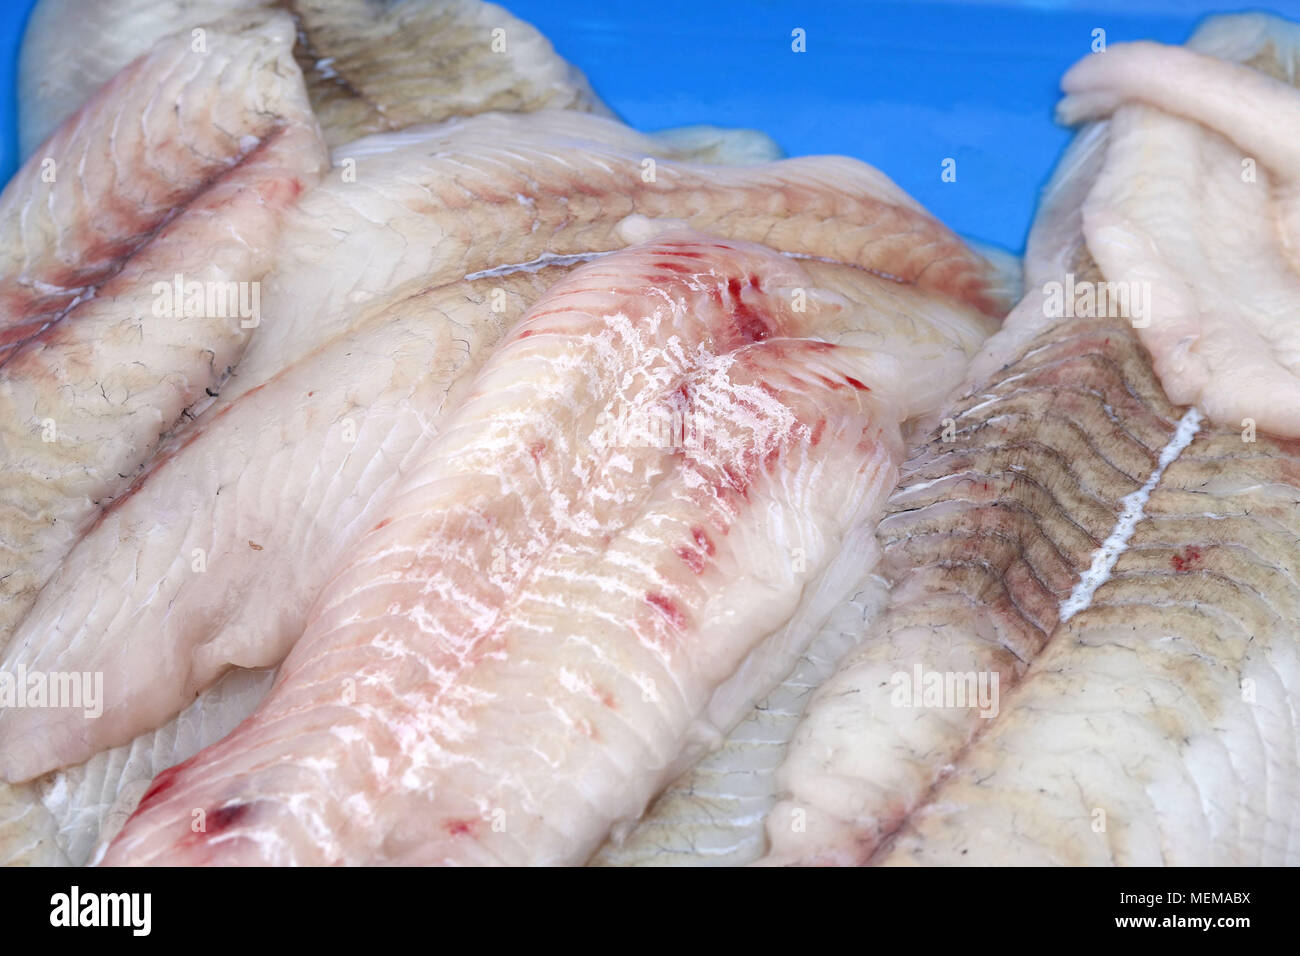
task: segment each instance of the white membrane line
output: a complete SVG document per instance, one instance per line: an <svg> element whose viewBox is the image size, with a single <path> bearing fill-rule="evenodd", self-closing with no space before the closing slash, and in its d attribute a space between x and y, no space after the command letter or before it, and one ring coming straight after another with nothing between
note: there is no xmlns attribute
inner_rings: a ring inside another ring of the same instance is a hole
<svg viewBox="0 0 1300 956"><path fill-rule="evenodd" d="M1060 620L1062 624L1090 605L1095 592L1109 577L1119 556L1125 551L1137 524L1142 520L1146 503L1166 469L1190 443L1200 428L1203 415L1193 406L1182 417L1173 435L1161 452L1157 465L1143 486L1122 499L1123 508L1110 535L1094 554L1089 569L1082 575L1069 596L1060 606Z"/></svg>
<svg viewBox="0 0 1300 956"><path fill-rule="evenodd" d="M882 278L901 284L907 285L911 283L899 276L879 270L834 258L790 251L775 250L781 255L794 260L806 260L846 266L859 269Z"/></svg>
<svg viewBox="0 0 1300 956"><path fill-rule="evenodd" d="M520 272L536 272L551 265L569 265L588 262L610 255L612 251L565 255L544 254L535 259L522 263L508 264L464 275L464 279L471 280L509 275Z"/></svg>
<svg viewBox="0 0 1300 956"><path fill-rule="evenodd" d="M522 272L536 272L551 265L573 265L596 260L622 250L604 251L561 255L547 253L527 262L507 264L471 273L465 274L464 279L469 280L504 276ZM902 284L907 284L905 280L892 274L832 258L799 253L773 250L788 258L798 260L809 260L857 268L874 275ZM709 235L706 229L704 234Z"/></svg>

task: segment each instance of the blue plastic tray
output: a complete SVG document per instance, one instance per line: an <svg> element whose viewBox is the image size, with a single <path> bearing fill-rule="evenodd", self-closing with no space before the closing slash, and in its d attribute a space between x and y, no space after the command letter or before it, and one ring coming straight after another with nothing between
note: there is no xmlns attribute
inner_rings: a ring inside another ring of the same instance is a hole
<svg viewBox="0 0 1300 956"><path fill-rule="evenodd" d="M1015 250L1021 250L1038 191L1070 134L1051 122L1060 76L1075 60L1088 53L1094 28L1105 29L1108 43L1142 38L1181 43L1203 15L1213 12L1259 8L1300 20L1300 0L1268 5L1229 2L1203 6L1181 0L1110 0L1001 3L924 0L909 2L678 0L617 4L617 13L587 0L505 0L505 6L543 31L562 54L584 70L603 97L632 125L644 129L703 122L763 128L790 154L837 153L858 157L880 168L958 232ZM14 77L21 27L34 0L7 0L0 17L0 61L9 64L0 91L0 128L5 132L0 179L8 180L16 162ZM946 157L956 160L956 182L941 181L941 164ZM791 52L791 30L805 30L807 51Z"/></svg>

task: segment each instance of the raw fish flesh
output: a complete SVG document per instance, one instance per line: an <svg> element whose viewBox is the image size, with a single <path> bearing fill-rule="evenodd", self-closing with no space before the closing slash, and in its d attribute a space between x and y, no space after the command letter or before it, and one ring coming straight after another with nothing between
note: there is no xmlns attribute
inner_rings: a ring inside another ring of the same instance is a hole
<svg viewBox="0 0 1300 956"><path fill-rule="evenodd" d="M901 417L897 361L806 338L791 292L811 284L797 264L761 247L672 233L578 269L536 304L480 373L470 393L323 593L267 700L235 733L159 779L103 858L105 863L555 863L584 861L613 824L635 818L701 736L727 729L763 689L772 667L746 668L756 658L794 660L799 642L780 627L799 612L800 592L836 564L870 560L870 535L860 535L895 479ZM749 669L752 685L742 690L730 682ZM190 829L196 807L207 826Z"/></svg>
<svg viewBox="0 0 1300 956"><path fill-rule="evenodd" d="M354 331L339 337L187 431L161 452L131 490L108 506L51 580L18 630L1 669L11 673L66 670L104 674L103 713L90 720L74 708L0 710L0 769L9 781L30 779L55 768L75 764L164 724L230 667L276 666L302 632L307 612L330 570L373 519L375 511L434 435L449 389L464 372L472 373L500 336L564 269L556 268L402 293L360 319Z"/></svg>
<svg viewBox="0 0 1300 956"><path fill-rule="evenodd" d="M12 781L29 779L160 726L228 667L276 665L303 628L303 616L337 555L346 550L407 456L429 437L453 379L494 344L520 293L535 297L543 287L526 269L438 289L438 279L518 258L622 245L627 224L604 219L625 211L628 183L643 184L639 174L609 175L619 159L639 171L636 158L655 142L606 119L565 113L525 116L492 115L372 138L345 149L357 159L355 181L324 182L289 213L277 272L268 280L264 308L268 318L218 398L87 535L26 621L2 665L9 670L59 667L106 674L107 711L90 722L73 710L0 712L0 774ZM980 289L973 301L988 309L1001 280L992 266L964 248L870 168L853 162L793 161L728 174L744 187L709 187L705 167L660 167L672 187L632 201L738 233L763 233L803 254L842 252L858 264L944 284L943 275L958 276L957 292ZM910 377L909 418L934 410L994 324L972 306L838 262L807 261L807 330L823 339L885 351L902 361ZM542 198L531 204L493 204L510 185L477 177L483 225L466 215L452 184L470 168L499 171L507 160L520 168L520 187ZM759 209L773 181L787 185L810 219L807 228L785 236L776 217ZM556 185L542 183L522 162L530 136L539 159L568 174ZM436 289L389 312L374 305L412 281ZM583 173L591 206L578 210L561 187ZM359 355L376 356L401 350L401 363L366 360L364 378L348 371ZM858 233L861 247L832 244L831 225ZM458 199L430 210L427 191L434 186ZM351 425L378 444L353 446L343 438ZM897 201L881 224L866 218L883 200ZM606 172L608 196L595 194L596 171ZM445 372L422 382L418 371L431 363ZM500 295L501 313L487 311L488 295ZM551 203L561 210L554 225L543 214ZM523 222L497 227L499 217L519 215ZM332 524L315 515L327 500Z"/></svg>
<svg viewBox="0 0 1300 956"><path fill-rule="evenodd" d="M318 178L325 156L291 55L292 27L286 16L237 37L212 33L206 54L194 54L186 43L166 43L109 84L49 142L51 165L31 161L0 196L3 261L0 366L0 645L101 506L128 487L163 435L215 387L238 359L259 318L253 309L255 286L271 266L273 245L283 210ZM193 309L189 289L197 284L202 301ZM171 289L179 284L186 291L172 300ZM135 115L142 121L122 124L121 117Z"/></svg>
<svg viewBox="0 0 1300 956"><path fill-rule="evenodd" d="M619 225L630 215L675 220L731 238L759 241L779 251L855 265L950 297L998 318L1010 307L1005 266L974 252L882 174L866 164L840 157L807 157L747 167L721 167L656 160L660 144L609 118L552 111L522 115L491 114L367 138L334 151L335 170L295 206L286 224L276 272L268 282L263 309L277 321L265 323L222 395L225 402L256 386L336 333L356 308L404 282L420 280L430 285L552 257L613 251L627 245Z"/></svg>
<svg viewBox="0 0 1300 956"><path fill-rule="evenodd" d="M947 413L956 429L913 454L880 528L882 571L893 586L887 610L811 700L776 779L784 795L766 819L771 863L1295 863L1298 730L1291 702L1300 674L1294 642L1296 503L1292 442L1205 425L1198 409L1180 409L1165 398L1131 316L1064 319L1044 314L1045 284L1061 265L1080 282L1120 281L1125 273L1097 269L1088 232L1091 200L1134 134L1150 117L1129 124L1124 106L1113 120L1083 131L1049 190L1026 261L1029 294L971 367L978 384ZM943 677L999 679L1000 692L987 721L970 701L932 706L900 690L917 670ZM1229 215L1213 192L1188 196L1177 166L1184 154L1160 146L1171 167L1170 189L1147 195L1147 203L1196 207L1196 216ZM1225 44L1254 65L1294 46L1293 27L1272 21L1276 45ZM1259 19L1243 18L1241 29L1259 39ZM1028 393L1051 387L1026 416ZM1160 322L1160 297L1155 296L1152 329ZM1233 28L1218 20L1217 40Z"/></svg>

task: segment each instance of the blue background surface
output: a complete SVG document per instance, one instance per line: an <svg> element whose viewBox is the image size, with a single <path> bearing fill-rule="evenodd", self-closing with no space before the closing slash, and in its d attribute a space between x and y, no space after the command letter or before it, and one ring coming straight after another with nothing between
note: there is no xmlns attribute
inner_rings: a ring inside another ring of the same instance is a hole
<svg viewBox="0 0 1300 956"><path fill-rule="evenodd" d="M790 155L836 153L858 157L880 168L958 232L1015 250L1021 250L1037 194L1070 134L1051 122L1061 73L1090 50L1093 29L1105 28L1107 43L1138 39L1183 42L1202 15L1257 8L1300 20L1300 0L1261 4L1224 2L1208 5L1182 0L1044 0L1002 3L949 0L796 3L789 0L652 0L648 3L599 4L586 0L501 0L510 11L536 25L565 57L583 69L604 99L632 125L648 130L694 122L755 127L771 134ZM0 0L0 129L3 133L0 178L7 180L17 162L14 81L22 26L34 0ZM807 53L791 52L791 30L806 30ZM941 182L941 162L956 159L957 182Z"/></svg>

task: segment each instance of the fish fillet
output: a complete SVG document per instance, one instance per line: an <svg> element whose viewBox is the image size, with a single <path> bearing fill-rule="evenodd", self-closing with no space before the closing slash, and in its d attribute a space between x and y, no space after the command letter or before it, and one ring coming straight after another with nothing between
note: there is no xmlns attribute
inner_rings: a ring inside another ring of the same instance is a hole
<svg viewBox="0 0 1300 956"><path fill-rule="evenodd" d="M797 609L802 587L828 566L854 525L867 520L893 482L898 451L897 363L826 343L784 337L803 330L789 293L809 283L801 268L767 249L674 234L576 270L534 307L480 374L469 397L330 584L263 706L228 739L161 777L109 850L103 862L572 862L584 859L614 823L635 817L699 735L738 717L736 699L716 693ZM205 831L190 831L191 807L204 807Z"/></svg>
<svg viewBox="0 0 1300 956"><path fill-rule="evenodd" d="M831 609L829 619L813 637L790 674L731 732L723 743L665 789L644 816L625 832L615 832L589 862L590 866L731 866L749 864L767 852L763 823L776 801L775 776L810 694L833 674L842 657L858 643L861 635L879 613L888 596L888 586L882 577L870 572L854 585L853 597Z"/></svg>
<svg viewBox="0 0 1300 956"><path fill-rule="evenodd" d="M1126 549L1086 610L1068 620L1006 704L1009 713L963 755L952 775L911 819L880 862L943 864L992 862L1025 865L1295 865L1300 859L1300 725L1293 705L1300 691L1300 666L1295 623L1300 617L1300 495L1299 444L1265 436L1246 444L1236 430L1204 430L1163 474Z"/></svg>
<svg viewBox="0 0 1300 956"><path fill-rule="evenodd" d="M118 71L173 33L190 38L195 30L221 30L245 23L251 29L281 8L293 14L296 39L294 54L305 77L312 107L330 145L339 145L365 134L491 110L575 109L608 113L581 73L557 55L543 35L496 4L467 0L296 0L285 3L255 0L118 0L111 4L68 0L41 0L31 14L20 56L21 149L25 157Z"/></svg>
<svg viewBox="0 0 1300 956"><path fill-rule="evenodd" d="M1287 691L1296 681L1293 652L1258 611L1244 620L1248 598L1278 610L1293 600L1284 576L1261 578L1252 553L1284 554L1291 531L1271 514L1288 498L1289 446L1269 438L1240 456L1224 452L1225 433L1200 433L1200 413L1178 409L1165 395L1131 321L1121 318L1060 319L1044 315L1044 283L1061 267L1086 283L1118 278L1092 262L1087 205L1127 132L1117 118L1082 132L1039 214L1026 263L1030 292L973 367L992 377L953 406L950 431L910 460L880 528L883 573L894 585L885 615L812 700L778 776L784 798L768 817L769 862L826 863L1264 862L1291 859L1297 740ZM917 668L945 679L998 675L1001 694L988 721L971 704L940 698L938 707L900 690ZM1263 690L1259 706L1237 706L1236 674L1252 668ZM1228 620L1216 605L1244 621L1235 643L1194 622ZM1159 192L1162 202L1196 207L1200 200L1174 188ZM1259 531L1227 520L1259 509ZM1214 570L1189 579L1204 553L1215 554ZM1219 452L1194 465L1205 441L1216 442ZM1157 517L1175 500L1182 511L1174 522ZM1223 503L1208 500L1217 485L1231 490ZM1020 351L1009 364L997 357L1010 347Z"/></svg>
<svg viewBox="0 0 1300 956"><path fill-rule="evenodd" d="M51 142L59 151L54 182L44 182L30 163L0 198L13 217L7 217L4 333L10 338L0 369L0 640L4 642L40 587L104 503L126 489L163 434L236 363L254 324L229 303L217 313L160 310L159 284L169 290L177 277L225 291L227 283L257 283L271 265L273 244L283 210L319 175L324 156L289 49L293 34L287 17L240 37L211 35L207 54L195 54L186 43L166 44L113 82Z"/></svg>
<svg viewBox="0 0 1300 956"><path fill-rule="evenodd" d="M495 345L505 326L568 269L553 265L396 296L396 304L371 309L349 331L196 424L140 478L134 490L113 503L52 578L15 635L0 670L96 672L105 674L105 712L89 722L77 711L19 710L0 712L0 772L10 780L27 779L129 740L174 715L228 666L259 667L277 665L304 627L304 615L340 555L349 549L390 487L433 436L449 389ZM935 408L994 325L978 312L856 268L809 260L803 328L808 336L892 355L912 382L906 405L909 417Z"/></svg>
<svg viewBox="0 0 1300 956"><path fill-rule="evenodd" d="M0 669L7 673L71 671L104 674L104 713L90 720L70 709L12 709L0 711L0 774L13 782L78 762L164 724L229 667L275 666L302 632L307 612L330 570L361 533L388 492L433 437L449 389L459 376L473 371L500 336L564 269L552 269L399 294L364 317L356 327L184 433L160 453L132 490L112 502L54 575L17 631ZM500 312L489 298L499 292Z"/></svg>
<svg viewBox="0 0 1300 956"><path fill-rule="evenodd" d="M1081 600L1064 604L1065 622L1007 701L1008 714L973 744L877 858L884 864L958 863L1173 865L1295 865L1300 859L1300 724L1295 711L1300 672L1295 635L1300 491L1294 440L1201 423L1195 409L1184 416L1180 440L1168 448L1125 543ZM1127 150L1151 135L1167 135L1185 151L1170 154L1191 163L1160 162L1173 189L1153 195L1144 210L1190 229L1161 245L1175 264L1195 242L1210 242L1216 225L1258 251L1258 236L1234 222L1260 213L1257 197L1238 191L1239 205L1226 201L1225 178L1205 175L1206 157L1227 161L1239 175L1241 157L1213 132L1147 107L1125 106L1108 123L1123 149L1108 149L1104 176L1115 166L1134 172ZM1297 27L1269 16L1212 19L1188 45L1234 58L1289 84L1296 80ZM1240 286L1239 310L1260 306L1278 286L1276 257L1263 263L1239 262L1259 287ZM1237 254L1227 246L1206 275L1187 274L1198 295L1241 278L1220 268ZM1231 92L1247 99L1253 81Z"/></svg>
<svg viewBox="0 0 1300 956"><path fill-rule="evenodd" d="M365 422L388 456L377 463L354 457L335 427L354 406L363 414L372 404L389 412L409 401L413 372L395 386L382 363L361 383L349 369L353 353L383 354L405 333L398 329L343 334L359 310L405 281L435 282L452 267L470 270L514 259L625 243L622 224L605 218L632 208L620 202L627 181L643 184L641 159L657 142L611 120L554 111L521 117L497 114L370 138L344 148L356 162L354 182L340 177L312 190L290 214L276 272L268 279L264 323L221 395L195 425L220 422L211 437L190 429L177 442L188 443L160 472L140 479L132 496L94 529L47 591L3 662L8 670L62 667L107 674L109 712L89 723L73 712L18 711L0 716L0 774L25 780L157 727L227 667L276 665L301 630L303 616L336 552L313 539L308 558L298 549L302 528L324 533L302 504L318 491L316 473L331 475L341 489L361 475L367 480L335 505L334 546L347 548L360 519L417 441L414 424L395 429L391 417ZM909 390L909 415L932 410L994 324L968 305L843 264L808 260L809 330L828 340L884 351L899 359L917 384ZM844 207L847 224L864 223L881 196L896 204L885 211L910 227L914 247L868 223L862 249L847 248L855 262L922 277L952 271L954 255L994 287L997 269L966 250L881 176L862 164L789 161L767 168L796 183L807 209ZM744 191L704 185L713 170L692 166L667 193L649 195L642 208L687 215L730 231L779 235L776 214L737 213L736 206L763 203L773 177L734 171ZM512 186L480 177L472 182L482 196L483 223L428 205L431 188L465 201L448 182L474 162L491 173L502 155L519 169L520 185L555 205L557 220L540 217L537 204L506 201L507 225L499 225L494 202ZM501 327L470 318L457 340L438 343L454 359L494 343ZM468 307L484 314L484 297L521 280L487 281L471 294L448 290L434 313ZM803 254L840 251L826 223L816 221L786 241ZM523 151L530 141L540 159L569 175L543 190ZM576 215L567 199L579 174L591 205ZM159 515L194 516L164 536ZM269 428L288 401L301 407L292 421ZM819 185L815 172L845 170L835 185ZM440 399L423 401L425 427L433 422ZM711 209L697 200L706 187L719 199ZM615 160L626 164L626 180L610 173ZM132 588L120 587L121 569L130 568ZM410 363L448 361L430 352ZM227 448L245 448L236 467ZM210 537L227 542L214 554Z"/></svg>
<svg viewBox="0 0 1300 956"><path fill-rule="evenodd" d="M296 594L316 595L319 578L297 592L294 580L325 573L366 522L350 516L371 503L355 488L328 496L319 475L346 481L347 469L324 454L319 436L341 427L340 413L320 414L319 401L330 388L357 391L326 361L313 361L312 381L278 393L276 402L311 393L316 413L291 427L269 429L257 396L276 393L277 384L257 391L223 414L220 425L169 460L164 468L188 467L189 475L160 487L148 484L121 504L74 550L20 630L15 643L22 647L25 633L71 635L79 630L106 646L138 646L141 634L166 647L228 639L235 628L250 636L272 634L283 643L280 656L302 629L301 621L285 626L285 607ZM955 379L993 325L978 313L848 266L809 261L801 264L813 276L808 327L827 340L885 352L899 358L910 382L929 376L940 381ZM222 690L244 673L238 670L206 691L170 724L94 757L87 764L48 774L35 782L33 795L57 820L57 846L77 865L131 813L152 776L212 743L250 713L258 699ZM432 325L445 313L455 344L442 366L467 362L456 374L463 377L478 353L462 353L471 343L490 344L502 321L520 315L532 299L519 293L541 291L568 268L556 267L458 284L456 289L423 290L399 305L372 308L338 348L340 352L384 353L397 339L409 344L440 340L385 331L385 322ZM233 522L227 559L206 547L203 574L193 573L193 548L200 530L217 532L219 513L202 516L231 492L261 481L273 481L279 494L246 493L249 512L267 524L250 549L245 519ZM165 685L150 668L162 656L153 650L127 672L139 703ZM228 452L261 431L283 461L313 461L313 469L267 467L274 455ZM114 561L139 568L176 564L175 573L135 577L132 590L123 590ZM210 601L213 593L226 596L218 614L173 614L166 609ZM180 542L158 531L159 516L184 513L186 538ZM302 546L303 535L313 531L325 503L336 524L330 535ZM387 407L375 401L364 407L346 406L370 432ZM62 644L56 657L74 671L98 668ZM488 291L510 290L500 315L491 312ZM241 659L279 663L277 653L251 658L265 649L240 648ZM121 529L128 511L135 513L142 532L132 535ZM32 731L53 742L56 727L44 724ZM385 449L409 454L390 432ZM74 606L86 610L75 629L68 625ZM841 643L858 633L847 625L835 633ZM115 693L125 685L115 677L104 686ZM109 613L132 601L135 614ZM240 462L234 481L222 472ZM102 742L102 723L88 725ZM419 358L435 366L439 352ZM811 679L804 670L789 685ZM5 823L0 822L0 847L4 844ZM301 373L281 373L279 383ZM182 467L182 455L195 463Z"/></svg>
<svg viewBox="0 0 1300 956"><path fill-rule="evenodd" d="M222 396L224 402L261 383L334 334L356 307L407 281L442 282L550 256L586 255L627 245L618 227L629 214L677 221L730 238L759 241L779 251L834 260L872 270L1002 316L1007 309L1001 266L972 251L882 174L861 162L838 157L801 158L747 167L717 167L654 160L656 143L605 117L555 112L482 116L367 138L334 151L335 171L299 202L286 223L277 272L268 282L263 310L277 319L264 324Z"/></svg>
<svg viewBox="0 0 1300 956"><path fill-rule="evenodd" d="M84 764L54 773L25 786L56 826L55 843L71 865L85 865L124 824L158 773L187 759L228 734L254 710L271 685L272 671L236 669L228 673L164 726L140 736L125 745L100 752Z"/></svg>

